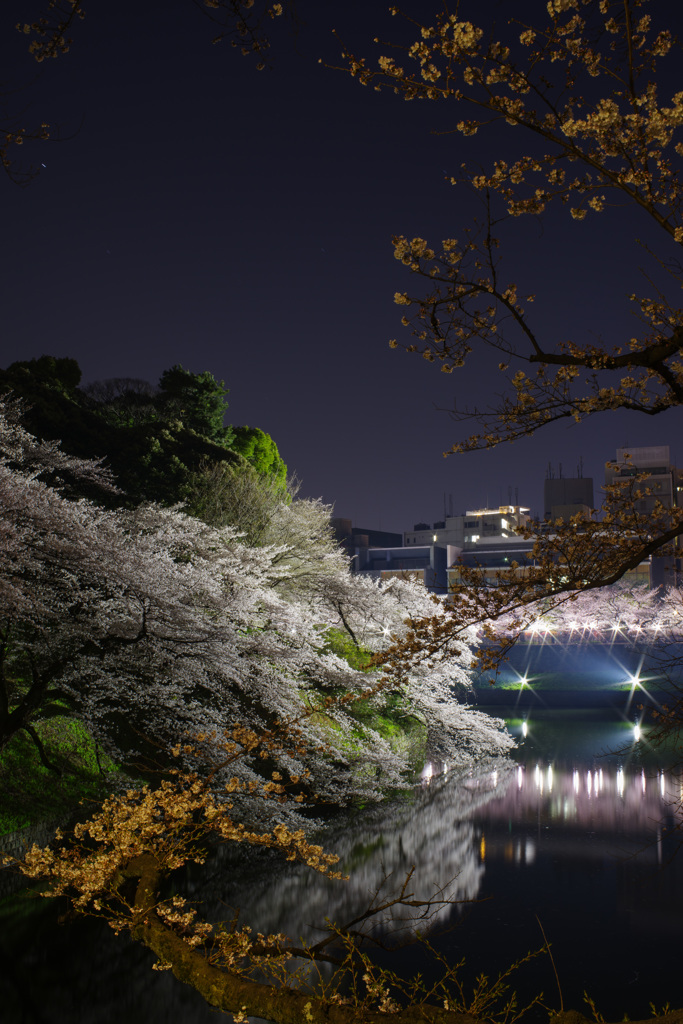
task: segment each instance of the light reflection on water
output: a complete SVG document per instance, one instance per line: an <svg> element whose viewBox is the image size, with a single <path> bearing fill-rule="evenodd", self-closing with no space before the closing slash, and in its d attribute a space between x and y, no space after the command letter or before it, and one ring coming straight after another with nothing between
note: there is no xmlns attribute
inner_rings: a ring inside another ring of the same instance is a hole
<svg viewBox="0 0 683 1024"><path fill-rule="evenodd" d="M426 766L419 785L408 797L349 816L327 827L321 841L337 853L350 877L347 883L331 882L265 855L242 861L220 850L206 867L188 874L187 887L212 918L230 919L233 907L242 907L241 921L260 931L274 930L316 941L325 917L340 923L362 909L388 873L398 883L415 864L414 893L426 898L452 878L451 894L460 900L491 899L440 911L431 938L454 963L465 957L471 972L492 974L542 942L537 915L552 946L567 1007L583 1010L582 991L588 990L607 1019L647 1017L649 1001L683 1005L678 989L683 915L683 852L675 859L672 828L680 819L681 780L665 768L666 756L651 749L645 725L638 741L633 735L637 718L616 712L534 711L508 722L519 743L514 760L483 765L461 778L437 763ZM198 997L166 975L150 972L151 957L142 949L121 942L105 927L98 932L94 923L56 924L55 915L42 914L40 922L12 926L11 974L30 977L52 1024L102 1024L120 1017L131 1024L204 1024L216 1019ZM546 957L536 962L514 983L522 995L543 989L549 1002L557 1006L556 985ZM397 970L427 969L412 947L392 962ZM0 970L0 998L18 999L8 971L7 990ZM382 930L402 921L384 920Z"/></svg>
<svg viewBox="0 0 683 1024"><path fill-rule="evenodd" d="M343 886L312 878L297 868L274 872L266 881L259 870L250 889L239 888L250 908L245 915L260 930L273 929L315 940L320 933L306 926L326 916L337 923L355 916L388 873L397 882L416 864L416 893L422 898L457 873L452 892L458 898L488 901L441 911L436 918L438 928L453 928L432 940L456 962L465 956L474 973L495 972L543 942L537 916L553 948L566 1004L581 1011L586 988L609 1020L648 1015L650 1000L680 1005L678 951L683 934L683 855L672 859L677 841L672 829L680 822L681 778L664 767L665 756L650 747L645 726L636 740L633 720L611 712L555 712L529 714L525 738L521 720L510 720L510 728L521 739L514 763L485 766L463 778L453 778L442 764L427 764L411 803L395 802L327 830L325 846L338 853L351 879ZM531 968L529 996L541 985L552 1000L556 985L547 959ZM415 950L408 955L399 953L397 963L414 968ZM392 922L384 920L380 928L384 934Z"/></svg>

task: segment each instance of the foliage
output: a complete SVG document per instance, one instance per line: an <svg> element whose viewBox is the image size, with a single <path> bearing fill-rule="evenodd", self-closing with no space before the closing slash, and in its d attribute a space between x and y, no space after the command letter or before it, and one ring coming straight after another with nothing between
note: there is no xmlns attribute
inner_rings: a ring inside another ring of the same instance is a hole
<svg viewBox="0 0 683 1024"><path fill-rule="evenodd" d="M226 409L225 396L227 392L223 381L217 382L209 372L194 374L175 364L171 369L164 371L159 379L158 406L162 418L168 420L179 419L191 432L229 448L233 438L232 430L224 427L223 421Z"/></svg>
<svg viewBox="0 0 683 1024"><path fill-rule="evenodd" d="M180 512L146 504L132 510L104 510L86 501L69 500L40 476L61 468L106 483L106 475L96 465L68 458L55 446L38 442L21 427L11 406L0 417L0 526L4 541L0 554L4 621L0 624L0 748L7 746L20 731L30 734L45 765L50 763L34 725L68 712L79 720L115 762L164 763L164 752L181 736L201 736L202 760L209 759L230 720L261 733L295 725L301 739L294 763L280 747L271 751L273 764L299 775L310 772L305 795L341 804L357 796L373 798L402 783L410 760L374 729L349 717L348 705L359 695L382 703L382 692L398 684L387 676L358 671L321 645L320 622L338 628L343 618L367 645L380 643L388 624L402 630L406 609L424 607L425 594L407 589L400 595L353 580L339 552L326 552L307 569L303 552L294 545L288 562L286 545L251 548L230 528L217 530ZM430 744L455 763L482 751L503 751L511 745L500 724L449 701L451 671L421 669L413 676L403 674L398 683L429 724ZM330 513L318 503L297 502L283 507L293 536L326 535ZM246 780L259 780L262 766L246 757L238 765ZM214 767L215 785L223 785L225 768ZM188 768L198 763L191 749L183 755ZM345 740L349 729L355 735L352 749Z"/></svg>
<svg viewBox="0 0 683 1024"><path fill-rule="evenodd" d="M234 428L223 423L227 410L225 385L207 372L195 374L177 365L163 372L157 388L146 381L130 378L115 378L92 382L80 388L81 372L75 360L46 356L15 363L0 372L0 388L24 400L24 425L39 436L61 441L65 451L83 458L105 457L124 495L116 500L130 504L150 499L171 505L186 501L197 515L205 508L216 526L216 506L225 501L226 483L254 464L257 481L264 474L274 493L285 493L286 469L270 436L254 428ZM79 494L102 501L104 496L82 486ZM220 525L234 525L224 515ZM219 489L216 498L210 493L213 485Z"/></svg>
<svg viewBox="0 0 683 1024"><path fill-rule="evenodd" d="M94 804L102 799L107 793L106 777L113 767L106 756L99 752L84 728L76 721L64 717L37 724L36 729L48 761L54 768L48 768L40 761L34 744L28 735L19 734L0 756L0 834L49 820L63 820L71 815L81 800Z"/></svg>
<svg viewBox="0 0 683 1024"><path fill-rule="evenodd" d="M11 370L15 372L18 380L23 377L29 387L32 382L63 392L67 395L72 395L80 383L82 374L77 361L69 357L59 358L45 355L38 358L12 364Z"/></svg>
<svg viewBox="0 0 683 1024"><path fill-rule="evenodd" d="M260 475L253 466L243 463L230 464L225 462L205 461L192 475L189 482L190 495L186 503L188 511L213 527L233 526L244 537L246 542L255 546L262 545L270 523L281 504L290 500L293 495L291 488L284 489L275 478Z"/></svg>
<svg viewBox="0 0 683 1024"><path fill-rule="evenodd" d="M348 662L351 667L360 670L367 670L370 666L372 652L367 648L359 647L344 630L329 626L324 633L325 649L336 654Z"/></svg>
<svg viewBox="0 0 683 1024"><path fill-rule="evenodd" d="M662 588L651 590L641 585L629 585L623 582L603 589L583 592L577 595L575 600L559 606L548 605L541 600L535 608L537 617L531 628L531 633L549 631L571 636L592 635L607 640L619 638L634 642L641 641L647 643L679 638L683 632L683 604L679 588Z"/></svg>
<svg viewBox="0 0 683 1024"><path fill-rule="evenodd" d="M272 480L277 485L284 489L287 476L287 467L280 457L276 444L270 436L260 429L246 426L234 427L234 437L231 444L232 449L244 457L247 461L260 475Z"/></svg>
<svg viewBox="0 0 683 1024"><path fill-rule="evenodd" d="M290 596L298 594L308 601L330 606L335 585L355 587L355 580L351 581L347 557L339 546L330 522L332 508L318 499L300 499L292 502L281 502L274 508L263 534L263 541L280 549L274 557L281 574L278 586L281 592ZM323 621L327 621L327 613L322 611Z"/></svg>
<svg viewBox="0 0 683 1024"><path fill-rule="evenodd" d="M422 239L395 238L395 257L416 276L427 280L426 294L414 298L396 293L417 341L409 347L448 372L461 368L482 345L501 352L500 373L506 375L510 365L532 365L505 379L509 396L491 413L471 414L484 420L484 431L454 446L454 451L486 447L527 435L560 418L580 419L620 407L654 414L681 403L683 371L679 355L682 314L661 295L630 296L643 326L639 337L626 339L609 351L586 341L560 343L538 337L521 288L503 276L498 233L506 220L526 215L545 216L554 206L566 206L575 221L601 214L610 204L636 208L662 231L661 259L670 263L675 288L680 276L673 246L683 242L683 194L679 177L683 142L677 141L683 121L683 92L660 99L658 87L668 88L666 61L674 52L672 32L655 24L642 0L550 0L546 24L532 26L513 20L505 39L445 11L430 24L419 24L419 40L403 48L406 67L383 55L373 71L366 60L349 57L349 69L363 83L388 88L407 99L419 98L454 104L458 131L467 138L502 122L525 131L534 151L509 163L499 158L490 173L466 174L464 181L488 199L490 219L465 234L465 240L446 239L438 252ZM461 117L468 105L473 117Z"/></svg>

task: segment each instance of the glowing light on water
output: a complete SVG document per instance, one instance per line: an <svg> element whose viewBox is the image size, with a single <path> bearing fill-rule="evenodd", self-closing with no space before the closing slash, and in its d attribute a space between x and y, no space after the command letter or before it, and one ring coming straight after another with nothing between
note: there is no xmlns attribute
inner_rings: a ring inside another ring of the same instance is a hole
<svg viewBox="0 0 683 1024"><path fill-rule="evenodd" d="M592 773L588 770L586 780L586 786L589 797L592 795Z"/></svg>
<svg viewBox="0 0 683 1024"><path fill-rule="evenodd" d="M619 796L624 796L625 783L624 774L623 768L619 767L617 771L616 781L616 785Z"/></svg>
<svg viewBox="0 0 683 1024"><path fill-rule="evenodd" d="M548 765L547 773L548 783L548 788L549 792L552 792L553 782L553 770L552 765Z"/></svg>
<svg viewBox="0 0 683 1024"><path fill-rule="evenodd" d="M523 775L524 775L522 766L520 765L517 769L517 781L518 789L521 789L523 785Z"/></svg>
<svg viewBox="0 0 683 1024"><path fill-rule="evenodd" d="M576 793L578 793L580 788L580 779L578 770L575 769L573 773L573 788Z"/></svg>
<svg viewBox="0 0 683 1024"><path fill-rule="evenodd" d="M523 721L522 726L522 735L525 739L526 738L528 734L528 726L527 721Z"/></svg>
<svg viewBox="0 0 683 1024"><path fill-rule="evenodd" d="M641 770L641 784L642 792L645 793L646 791L646 778L644 770Z"/></svg>
<svg viewBox="0 0 683 1024"><path fill-rule="evenodd" d="M663 770L660 774L660 792L663 799L666 794L666 782Z"/></svg>
<svg viewBox="0 0 683 1024"><path fill-rule="evenodd" d="M635 723L633 731L633 737L635 742L640 741L641 737L641 728L639 723Z"/></svg>

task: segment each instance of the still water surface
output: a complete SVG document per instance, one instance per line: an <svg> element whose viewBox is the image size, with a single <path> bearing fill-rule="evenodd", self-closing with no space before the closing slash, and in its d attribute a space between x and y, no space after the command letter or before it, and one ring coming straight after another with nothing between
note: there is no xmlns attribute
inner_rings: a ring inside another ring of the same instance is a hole
<svg viewBox="0 0 683 1024"><path fill-rule="evenodd" d="M231 907L242 906L244 920L260 931L275 930L313 940L319 933L314 926L326 917L339 922L355 915L388 874L398 880L415 864L417 893L426 897L451 877L458 899L481 901L447 908L437 918L432 940L452 961L467 960L466 972L494 974L527 951L543 945L539 920L552 947L566 1008L584 1009L583 992L586 988L608 1020L647 1015L649 1003L683 1005L680 951L683 945L683 849L676 857L677 838L669 832L679 819L680 779L667 768L668 755L649 746L646 727L636 741L633 720L614 710L553 710L526 711L526 718L508 718L508 727L521 741L513 761L485 767L457 780L437 766L428 766L412 797L366 811L328 826L323 842L340 855L350 882L333 883L265 856L244 864L223 852L187 878L188 888L213 917L231 917ZM13 898L0 907L0 1002L3 1024L99 1024L123 1018L131 1024L208 1024L218 1019L192 991L150 968L151 957L143 950L118 938L98 922L57 920L65 908ZM543 988L548 1002L558 1007L557 985L547 956L526 967L514 983L522 997ZM394 968L404 971L416 966L415 947L395 954Z"/></svg>

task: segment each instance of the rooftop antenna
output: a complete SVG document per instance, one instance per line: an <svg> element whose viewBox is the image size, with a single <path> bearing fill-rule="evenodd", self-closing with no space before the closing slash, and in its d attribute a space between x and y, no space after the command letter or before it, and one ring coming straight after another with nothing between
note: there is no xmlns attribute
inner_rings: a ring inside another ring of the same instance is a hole
<svg viewBox="0 0 683 1024"><path fill-rule="evenodd" d="M562 479L562 463L559 463L559 479Z"/></svg>
<svg viewBox="0 0 683 1024"><path fill-rule="evenodd" d="M515 489L515 506L519 508L519 496L518 492L519 490L518 486L516 486Z"/></svg>
<svg viewBox="0 0 683 1024"><path fill-rule="evenodd" d="M578 474L578 478L581 479L583 478L583 458L581 455L579 458L579 463L577 469Z"/></svg>

